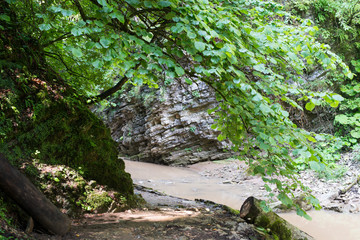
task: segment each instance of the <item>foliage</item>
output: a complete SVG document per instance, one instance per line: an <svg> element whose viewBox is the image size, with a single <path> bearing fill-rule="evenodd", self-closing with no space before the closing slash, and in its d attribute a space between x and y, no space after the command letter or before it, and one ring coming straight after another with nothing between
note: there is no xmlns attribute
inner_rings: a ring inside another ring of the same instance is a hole
<svg viewBox="0 0 360 240"><path fill-rule="evenodd" d="M344 59L346 63L350 65L355 72L360 72L360 61L358 57L360 50L358 39L360 31L359 25L360 21L360 2L356 0L337 1L333 0L319 0L297 1L291 1L290 7L298 13L307 13L311 12L315 18L316 23L321 27L318 34L318 38L329 43L336 52ZM341 136L343 140L351 144L357 144L360 138L359 107L360 100L359 95L360 91L359 78L358 76L352 81L338 82L345 80L340 77L329 78L331 83L337 85L337 91L343 95L345 99L340 106L338 113L334 120L335 126L337 129L337 136Z"/></svg>
<svg viewBox="0 0 360 240"><path fill-rule="evenodd" d="M319 38L328 43L343 57L347 58L355 55L353 51L358 51L358 47L357 38L359 34L357 26L360 20L359 16L360 10L360 3L356 0L347 0L343 1L329 0L309 0L305 1L291 0L289 6L295 13L303 15L307 13L307 16L312 15L315 19L316 23L321 26L319 33ZM348 59L349 62L351 59Z"/></svg>
<svg viewBox="0 0 360 240"><path fill-rule="evenodd" d="M8 218L6 214L7 213L6 204L5 205L2 198L0 198L0 219L5 221L8 225L11 225L11 219ZM0 233L1 235L1 231Z"/></svg>
<svg viewBox="0 0 360 240"><path fill-rule="evenodd" d="M103 99L117 91L127 82L137 85L146 84L152 87L157 87L160 81L171 83L174 78L184 78L188 85L202 80L216 91L219 107L210 111L215 113L218 119L212 127L220 131L219 141L229 139L233 144L233 150L254 156L254 160L249 161L256 173L261 174L266 182L273 184L279 191L278 198L285 203L290 203L288 194L300 186L306 190L296 178L297 163L293 158L303 157L303 162L315 169L323 167L322 156L311 146L316 140L314 135L296 127L288 118L289 114L283 108L284 103L289 104L300 111L304 109L293 99L306 102L305 108L310 111L318 105L326 103L333 107L337 107L342 98L336 94L328 92L319 93L299 88L300 76L309 65L318 64L326 70L338 73L342 78L354 76L338 56L329 51L328 46L315 41L314 36L318 29L311 26L311 21L298 19L284 12L281 6L270 1L252 0L227 1L223 0L179 1L175 0L159 1L118 0L28 1L7 0L10 4L1 15L0 29L12 29L16 21L16 17L23 20L20 27L24 35L37 42L30 47L38 51L52 71L77 91L70 97L73 99L80 95L88 97L90 103ZM289 180L279 181L277 176L284 176ZM105 91L97 95L99 89Z"/></svg>
<svg viewBox="0 0 360 240"><path fill-rule="evenodd" d="M84 212L106 212L112 204L113 209L122 210L137 206L140 202L141 198L124 193L124 191L120 192L111 191L108 186L100 185L94 180L87 181L85 178L85 174L82 168L75 169L62 165L50 165L39 162L39 159L35 159L31 162L26 164L27 169L30 165L31 166L37 169L38 173L35 177L38 186L51 201L58 207L62 209L69 215L73 217L77 217Z"/></svg>

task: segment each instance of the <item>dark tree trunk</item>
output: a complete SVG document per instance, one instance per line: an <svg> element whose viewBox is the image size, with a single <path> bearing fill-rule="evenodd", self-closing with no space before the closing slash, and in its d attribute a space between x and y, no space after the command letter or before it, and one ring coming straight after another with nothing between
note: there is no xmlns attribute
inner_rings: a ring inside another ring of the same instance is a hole
<svg viewBox="0 0 360 240"><path fill-rule="evenodd" d="M314 238L302 231L285 220L273 212L266 212L261 208L260 203L261 201L253 197L250 197L245 200L240 210L240 217L249 223L253 224L258 227L264 228L266 230L270 230L271 235L275 235L281 240L313 240Z"/></svg>
<svg viewBox="0 0 360 240"><path fill-rule="evenodd" d="M53 234L62 235L66 234L70 228L70 219L52 204L30 181L16 169L12 167L5 157L0 153L0 188L9 196L33 218L37 222L43 227Z"/></svg>

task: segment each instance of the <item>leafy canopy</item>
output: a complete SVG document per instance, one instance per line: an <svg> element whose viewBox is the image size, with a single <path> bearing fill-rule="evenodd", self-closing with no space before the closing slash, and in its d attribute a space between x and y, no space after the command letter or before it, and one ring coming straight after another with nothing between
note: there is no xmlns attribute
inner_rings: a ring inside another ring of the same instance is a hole
<svg viewBox="0 0 360 240"><path fill-rule="evenodd" d="M273 185L279 190L278 198L285 204L293 204L288 194L300 185L295 176L297 163L296 159L303 158L310 167L316 170L322 170L321 157L310 145L317 140L314 135L296 127L289 119L289 113L284 110L284 104L289 104L301 111L302 109L294 99L307 101L306 109L312 110L315 106L325 102L336 108L342 99L339 95L332 93L317 93L299 88L297 83L301 83L301 75L308 65L319 64L325 69L338 72L344 76L351 78L352 74L344 63L323 44L316 41L313 36L317 30L309 20L301 20L291 16L282 10L281 6L270 1L252 0L195 0L140 1L136 0L77 0L27 1L7 0L23 21L22 26L26 33L39 41L39 50L44 52L47 61L78 93L97 100L96 96L101 99L106 95L96 95L100 89L111 94L127 82L135 84L147 84L154 87L161 81L182 78L189 84L203 81L216 91L220 106L210 111L218 117L217 123L212 127L220 130L219 140L231 140L234 150L254 156L249 162L255 173L261 174L264 180L272 184L265 186L270 192ZM1 14L1 23L12 22L11 16ZM285 176L288 180L279 181L277 176ZM319 204L310 196L314 204Z"/></svg>
<svg viewBox="0 0 360 240"><path fill-rule="evenodd" d="M359 36L360 10L360 1L356 0L346 0L342 1L330 0L309 0L305 1L293 0L289 2L289 6L296 14L309 14L313 15L316 22L322 28L317 34L319 38L331 45L338 55L342 57L345 62L351 66L354 72L360 72L360 61L358 57L360 53L360 45L358 40ZM360 100L359 96L360 90L359 76L357 76L351 81L335 75L331 76L331 78L329 73L330 84L334 86L345 98L337 111L338 115L334 119L335 126L337 131L336 135L341 136L347 145L357 144L360 139L360 118L359 107Z"/></svg>

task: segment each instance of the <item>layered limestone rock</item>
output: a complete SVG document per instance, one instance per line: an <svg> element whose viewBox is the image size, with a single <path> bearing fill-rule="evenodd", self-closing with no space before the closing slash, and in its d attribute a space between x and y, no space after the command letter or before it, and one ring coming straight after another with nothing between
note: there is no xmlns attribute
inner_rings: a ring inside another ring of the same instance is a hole
<svg viewBox="0 0 360 240"><path fill-rule="evenodd" d="M219 133L210 128L214 121L214 116L210 116L207 112L207 110L215 107L217 103L214 92L206 85L202 83L189 85L181 82L177 82L170 85L156 89L145 87L137 88L137 90L132 89L129 95L129 91L120 98L114 102L116 106L106 110L107 119L107 123L111 130L113 138L118 144L121 154L134 160L158 163L170 165L184 165L209 160L217 160L229 158L234 154L228 151L227 143L217 141L217 136Z"/></svg>

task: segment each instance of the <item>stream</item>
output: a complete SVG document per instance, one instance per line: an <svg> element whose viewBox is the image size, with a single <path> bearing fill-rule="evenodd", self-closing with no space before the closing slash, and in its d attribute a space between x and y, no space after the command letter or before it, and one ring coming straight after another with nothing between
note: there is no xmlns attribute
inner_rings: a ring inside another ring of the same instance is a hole
<svg viewBox="0 0 360 240"><path fill-rule="evenodd" d="M141 162L125 161L126 169L131 175L134 183L148 187L173 196L189 199L204 199L227 205L235 209L240 209L243 202L247 197L252 196L260 198L264 197L266 193L262 186L263 184L261 179L256 177L246 177L241 181L235 184L225 178L213 177L210 173L219 173L219 166L223 167L225 163L208 162L195 164L188 167L173 167ZM294 225L313 236L317 240L356 240L360 239L360 214L349 214L326 211L311 211L307 213L312 217L312 221L309 221L296 215L296 213L284 213L279 215ZM239 174L243 173L244 165L239 162L237 168Z"/></svg>

